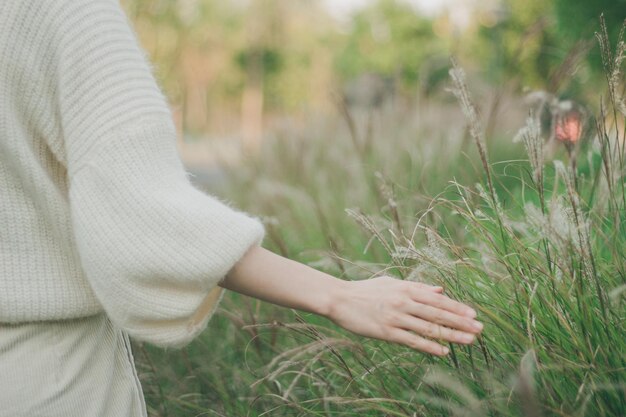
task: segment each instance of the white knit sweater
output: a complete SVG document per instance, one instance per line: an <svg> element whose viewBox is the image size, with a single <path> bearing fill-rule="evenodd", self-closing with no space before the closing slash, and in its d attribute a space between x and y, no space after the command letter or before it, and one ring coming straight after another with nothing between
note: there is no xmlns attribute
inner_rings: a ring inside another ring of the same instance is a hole
<svg viewBox="0 0 626 417"><path fill-rule="evenodd" d="M216 285L249 248L262 243L266 231L259 218L236 209L227 203L192 186L176 148L176 132L169 106L154 77L147 56L117 0L0 0L0 322L21 322L63 319L86 316L105 311L114 323L136 338L161 346L183 346L204 329L225 291Z"/></svg>

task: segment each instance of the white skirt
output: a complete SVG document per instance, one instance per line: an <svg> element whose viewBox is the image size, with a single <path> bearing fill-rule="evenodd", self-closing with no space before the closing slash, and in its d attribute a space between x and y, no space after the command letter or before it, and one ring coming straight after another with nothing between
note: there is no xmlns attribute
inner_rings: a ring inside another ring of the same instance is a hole
<svg viewBox="0 0 626 417"><path fill-rule="evenodd" d="M14 324L0 323L0 417L147 417L146 408L140 383L136 373L128 336L113 325L104 313L93 316L70 320Z"/></svg>

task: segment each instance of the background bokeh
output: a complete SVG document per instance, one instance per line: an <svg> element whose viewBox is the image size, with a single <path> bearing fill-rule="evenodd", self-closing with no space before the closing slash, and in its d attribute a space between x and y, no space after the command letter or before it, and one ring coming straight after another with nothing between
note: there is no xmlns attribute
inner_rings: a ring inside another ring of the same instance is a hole
<svg viewBox="0 0 626 417"><path fill-rule="evenodd" d="M133 348L150 416L417 416L614 417L626 415L626 185L625 86L623 73L625 0L344 0L121 0L172 108L178 128L178 148L195 184L263 219L267 232L263 247L345 280L367 279L382 274L443 285L447 294L475 306L486 329L473 346L450 346L453 354L440 360L397 344L359 337L318 316L272 305L229 291L204 333L182 350L164 350L136 342Z"/></svg>
<svg viewBox="0 0 626 417"><path fill-rule="evenodd" d="M206 0L121 0L155 66L155 72L172 105L181 129L189 140L212 138L243 140L252 146L277 125L306 122L313 115L334 114L333 95L342 94L355 101L371 104L392 95L403 102L442 92L447 76L450 55L454 55L482 81L492 86L509 87L514 94L529 89L543 89L584 100L602 81L600 58L593 34L598 30L598 17L603 11L614 40L626 13L626 2L622 0L571 1L567 0L415 0L411 1L389 0L371 1L337 0L244 0L228 1Z"/></svg>

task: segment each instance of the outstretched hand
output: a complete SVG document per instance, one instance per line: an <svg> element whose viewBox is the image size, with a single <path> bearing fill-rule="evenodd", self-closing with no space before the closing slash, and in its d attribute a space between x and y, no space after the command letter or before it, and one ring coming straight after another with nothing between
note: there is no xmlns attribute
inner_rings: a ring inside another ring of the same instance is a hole
<svg viewBox="0 0 626 417"><path fill-rule="evenodd" d="M250 249L225 277L220 286L279 305L315 313L327 317L336 324L359 335L400 343L421 351L440 356L446 355L449 349L431 339L470 345L483 326L475 320L476 313L473 309L442 294L443 288L385 276L359 281L347 281L281 256L257 245Z"/></svg>
<svg viewBox="0 0 626 417"><path fill-rule="evenodd" d="M345 290L328 314L328 318L338 325L356 334L402 344L414 349L439 356L448 355L448 348L431 339L470 345L483 327L481 323L475 320L476 313L473 309L442 294L442 288L386 276L381 276L372 279L346 282Z"/></svg>

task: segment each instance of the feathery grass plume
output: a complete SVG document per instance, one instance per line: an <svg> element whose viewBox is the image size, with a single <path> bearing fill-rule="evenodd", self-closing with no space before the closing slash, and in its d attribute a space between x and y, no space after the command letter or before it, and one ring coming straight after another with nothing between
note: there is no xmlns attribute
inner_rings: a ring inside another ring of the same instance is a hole
<svg viewBox="0 0 626 417"><path fill-rule="evenodd" d="M367 215L360 209L353 209L347 208L344 210L347 215L352 218L366 231L371 233L372 235L364 247L363 253L365 254L371 244L375 239L379 241L397 268L396 271L402 279L405 279L402 262L398 258L391 256L394 251L391 245L383 235L371 217ZM394 234L390 229L386 229L391 233Z"/></svg>
<svg viewBox="0 0 626 417"><path fill-rule="evenodd" d="M366 231L370 232L372 235L365 247L363 253L366 253L369 246L374 238L378 240L388 253L392 253L393 249L392 248L384 237L380 232L374 221L359 208L357 209L346 208L345 212L348 216L352 218Z"/></svg>
<svg viewBox="0 0 626 417"><path fill-rule="evenodd" d="M469 124L470 134L474 140L479 152L480 157L484 170L486 174L490 192L493 199L494 205L496 200L495 193L490 170L485 138L478 111L471 98L465 79L465 72L458 65L455 59L451 57L452 67L449 72L455 87L449 90L456 96L461 106L461 108Z"/></svg>
<svg viewBox="0 0 626 417"><path fill-rule="evenodd" d="M576 261L581 256L588 258L586 247L586 243L580 239L586 234L580 231L576 223L575 218L574 211L570 205L565 203L563 198L556 197L550 200L547 209L547 213L544 213L530 202L526 203L524 209L527 221L531 228L532 232L549 242L550 246L555 249L554 261L568 270L572 261ZM584 227L589 227L586 221Z"/></svg>
<svg viewBox="0 0 626 417"><path fill-rule="evenodd" d="M421 262L414 267L412 274L420 274L432 268L446 276L453 274L456 262L450 258L448 254L444 249L440 243L444 240L433 229L424 227L426 235L427 243L424 247L417 249L411 241L409 246L396 246L395 250L391 255L395 258L399 258L403 260L408 259L413 259Z"/></svg>
<svg viewBox="0 0 626 417"><path fill-rule="evenodd" d="M569 203L567 207L563 205L560 207L551 207L550 217L552 229L564 240L571 242L571 247L578 256L576 256L583 266L582 273L590 280L596 279L595 268L595 264L590 239L590 222L587 216L581 208L581 204L579 196L575 189L572 171L567 169L561 161L555 159L554 164L556 173L563 179L566 185ZM565 214L567 220L563 221L562 224L557 224L554 218L558 219L560 214ZM598 287L599 296L604 299L601 289ZM552 200L556 202L559 198ZM567 249L563 251L566 253Z"/></svg>
<svg viewBox="0 0 626 417"><path fill-rule="evenodd" d="M543 90L536 90L538 91L533 91L525 95L524 100L534 111L541 130L545 129L548 136L547 142L552 142L554 139L554 126L556 119L556 114L559 108L559 99L553 94ZM544 117L549 117L550 122L547 126L543 126L540 122Z"/></svg>
<svg viewBox="0 0 626 417"><path fill-rule="evenodd" d="M541 130L539 120L532 110L527 118L525 126L520 130L514 138L512 142L518 142L522 141L528 156L532 169L532 177L541 194L543 200L543 186L544 146L544 141L541 135Z"/></svg>
<svg viewBox="0 0 626 417"><path fill-rule="evenodd" d="M449 410L456 416L482 416L487 415L488 411L485 402L480 399L473 393L469 387L461 382L454 376L450 372L440 368L431 367L422 379L423 383L446 393L447 403L441 402L440 404Z"/></svg>
<svg viewBox="0 0 626 417"><path fill-rule="evenodd" d="M589 240L590 233L589 226L589 221L586 216L581 207L580 197L575 188L573 177L574 173L566 168L564 164L559 160L553 161L556 173L560 178L564 180L569 200L568 214L570 215L572 226L570 229L575 237L573 241L577 243L577 247L581 254L586 260L591 261L591 246Z"/></svg>
<svg viewBox="0 0 626 417"><path fill-rule="evenodd" d="M329 347L333 346L337 347L342 346L356 349L360 349L359 345L349 339L333 338L325 338L320 340L316 340L304 345L301 345L283 352L275 356L270 363L266 365L266 371L270 372L250 385L253 388L267 380L272 381L276 380L279 376L283 374L292 366L305 363L305 367L302 369L307 369L311 363L316 361L324 354L328 354ZM306 356L312 353L317 353L313 358Z"/></svg>
<svg viewBox="0 0 626 417"><path fill-rule="evenodd" d="M572 211L579 243L580 255L580 261L583 266L582 272L587 276L590 281L593 280L600 305L602 314L606 317L607 313L607 296L599 278L592 246L591 239L590 223L586 215L581 208L581 203L579 195L572 179L573 173L567 171L564 165L559 161L554 161L556 171L565 182L568 196Z"/></svg>
<svg viewBox="0 0 626 417"><path fill-rule="evenodd" d="M611 145L610 134L606 125L606 110L602 102L600 105L600 114L596 121L597 136L602 162L603 172L607 187L609 191L609 197L614 205L618 202L615 194L613 191L615 180L614 168L616 164L615 157L614 159L615 154L611 149Z"/></svg>
<svg viewBox="0 0 626 417"><path fill-rule="evenodd" d="M487 193L481 183L476 183L475 187L478 192L478 194L482 200L484 200L488 207L490 207L498 216L496 217L501 218L503 215L504 211L497 194L494 193L493 196ZM486 216L479 208L475 212L478 217L479 214Z"/></svg>
<svg viewBox="0 0 626 417"><path fill-rule="evenodd" d="M597 39L600 47L603 66L607 80L609 95L615 109L622 113L622 115L626 115L626 104L624 96L619 90L619 86L623 81L621 73L621 65L626 56L626 45L624 40L624 36L626 28L626 19L623 23L619 33L615 53L612 52L611 45L608 35L604 14L601 14L600 21L601 31L594 33Z"/></svg>
<svg viewBox="0 0 626 417"><path fill-rule="evenodd" d="M621 131L622 136L620 139L620 132L616 123L614 131L610 129L607 115L608 109L601 102L600 114L596 121L597 140L602 164L602 174L606 188L608 188L608 199L609 211L614 217L615 223L619 225L622 222L620 214L626 209L626 179L626 128ZM626 122L626 118L624 118L622 123Z"/></svg>
<svg viewBox="0 0 626 417"><path fill-rule="evenodd" d="M507 234L505 231L506 226L502 220L500 206L493 182L491 168L490 168L485 138L478 111L471 98L465 79L465 73L458 65L455 59L451 57L452 67L449 72L455 86L451 90L458 100L465 117L469 123L470 130L470 134L473 138L478 150L481 161L487 179L487 183L491 200L491 205L496 214L496 218L499 228L499 232L505 252L508 252Z"/></svg>
<svg viewBox="0 0 626 417"><path fill-rule="evenodd" d="M614 288L609 291L609 299L613 307L619 308L620 304L626 302L626 284L622 284Z"/></svg>
<svg viewBox="0 0 626 417"><path fill-rule="evenodd" d="M492 165L487 164L498 194L491 197L482 170L471 170L460 146L458 126L463 123L450 106L429 101L409 110L406 120L397 111L382 118L365 165L356 151L348 129L336 130L336 124L314 124L286 135L299 140L276 142L270 137L264 158L245 178L236 168L232 191L249 207L279 219L285 244L294 260L303 261L327 250L329 229L341 242L341 263L346 265L346 277L367 279L385 269L412 270L408 278L445 279L446 294L474 306L486 328L476 342L468 346L454 345L448 358L434 358L400 345L354 336L313 314L304 316L309 324L287 322L301 319L293 309L276 308L268 303L253 304L232 291L227 294L223 305L208 331L180 355L147 347L154 361L153 374L146 384L147 400L157 413L166 414L158 405L167 403L169 415L217 414L221 415L375 417L380 415L403 417L533 417L540 413L545 417L612 417L626 415L625 377L626 325L626 238L623 193L625 171L615 147L620 136L605 117L597 117L600 162L595 154L587 165L581 163L578 190L573 184L571 165L562 162L553 167L544 163L545 211L540 210L536 183L539 175L509 175L533 166L532 152L538 157L540 142L527 157L520 147L494 141L488 152ZM591 198L594 175L605 189L611 186L610 199L600 211L597 198ZM537 95L546 115L558 110L563 101L549 94ZM409 240L398 232L388 197L392 197ZM328 225L326 229L310 218L317 214L308 205L318 204ZM374 182L376 169L395 181ZM447 380L429 376L436 367ZM484 163L479 151L469 163ZM492 168L506 160L507 172ZM555 130L552 124L540 135L545 138ZM536 127L529 123L528 139L536 134ZM346 216L345 207L357 207L351 216ZM594 291L593 278L602 291ZM276 188L272 182L288 185Z"/></svg>
<svg viewBox="0 0 626 417"><path fill-rule="evenodd" d="M392 184L391 186L380 171L376 171L374 175L378 179L379 183L379 191L382 196L386 199L388 208L391 213L392 219L397 231L400 235L406 239L404 236L404 232L402 224L398 210L398 205L396 201L394 190Z"/></svg>
<svg viewBox="0 0 626 417"><path fill-rule="evenodd" d="M525 417L540 417L544 414L540 412L540 406L537 400L535 388L535 372L537 365L537 360L535 352L531 349L525 353L520 362L520 369L516 388L521 399L521 403L523 408Z"/></svg>
<svg viewBox="0 0 626 417"><path fill-rule="evenodd" d="M590 212L589 215L598 218L605 218L612 215L611 205L615 199L615 196L611 194L610 187L603 173L604 169L599 142L596 137L594 140L594 148L587 153L586 165L590 168L592 182L589 188L589 196L587 200L588 208Z"/></svg>
<svg viewBox="0 0 626 417"><path fill-rule="evenodd" d="M601 153L604 165L604 171L612 199L611 204L617 207L622 204L621 210L626 210L626 182L622 180L626 174L626 131L623 127L624 119L626 115L626 107L623 84L624 75L622 71L622 64L626 55L626 46L624 37L626 30L626 19L621 27L618 37L617 45L614 54L611 48L605 21L601 15L601 33L595 32L600 46L602 59L609 92L610 110L601 102L600 117L596 123L596 127L601 146ZM607 113L612 110L613 128L607 125ZM616 224L624 223L619 215L619 210L614 210ZM618 119L618 111L622 116L622 127L621 138ZM623 87L620 93L620 83Z"/></svg>

